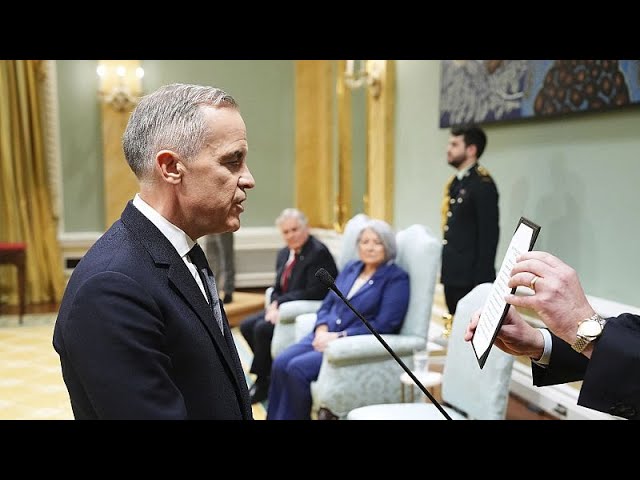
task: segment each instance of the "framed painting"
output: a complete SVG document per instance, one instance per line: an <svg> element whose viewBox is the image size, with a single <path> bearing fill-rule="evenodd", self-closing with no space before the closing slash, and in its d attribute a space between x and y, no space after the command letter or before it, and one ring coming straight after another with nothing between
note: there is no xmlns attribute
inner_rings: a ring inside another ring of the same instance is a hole
<svg viewBox="0 0 640 480"><path fill-rule="evenodd" d="M618 108L640 103L640 60L442 60L441 65L441 78L439 115L441 128L466 123L484 123L546 117L564 114Z"/></svg>

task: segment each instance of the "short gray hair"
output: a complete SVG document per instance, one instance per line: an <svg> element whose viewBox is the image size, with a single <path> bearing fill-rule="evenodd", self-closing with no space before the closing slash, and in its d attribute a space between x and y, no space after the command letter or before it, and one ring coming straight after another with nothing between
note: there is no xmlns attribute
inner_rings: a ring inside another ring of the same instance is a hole
<svg viewBox="0 0 640 480"><path fill-rule="evenodd" d="M397 248L395 232L387 222L377 219L368 219L360 231L356 240L356 246L357 246L364 231L368 229L374 231L380 239L383 245L385 252L385 257L384 261L387 262L391 260L395 260L397 253Z"/></svg>
<svg viewBox="0 0 640 480"><path fill-rule="evenodd" d="M300 226L305 227L308 225L308 221L306 215L299 210L295 208L285 208L276 219L275 223L278 227L287 219L291 218L295 218L299 222Z"/></svg>
<svg viewBox="0 0 640 480"><path fill-rule="evenodd" d="M238 109L238 104L229 94L215 87L174 83L161 87L154 92L142 98L130 116L122 141L125 158L132 170L140 180L152 171L155 155L163 149L173 150L187 162L194 157L204 148L209 132L201 107L206 106Z"/></svg>

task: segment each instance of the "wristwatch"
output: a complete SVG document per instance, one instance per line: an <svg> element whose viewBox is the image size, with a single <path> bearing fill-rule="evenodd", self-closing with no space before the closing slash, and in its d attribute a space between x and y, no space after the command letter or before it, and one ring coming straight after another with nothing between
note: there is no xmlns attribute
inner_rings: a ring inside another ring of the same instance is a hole
<svg viewBox="0 0 640 480"><path fill-rule="evenodd" d="M577 337L573 344L571 346L574 350L580 353L593 341L599 338L607 321L596 313L592 316L582 321L578 324Z"/></svg>

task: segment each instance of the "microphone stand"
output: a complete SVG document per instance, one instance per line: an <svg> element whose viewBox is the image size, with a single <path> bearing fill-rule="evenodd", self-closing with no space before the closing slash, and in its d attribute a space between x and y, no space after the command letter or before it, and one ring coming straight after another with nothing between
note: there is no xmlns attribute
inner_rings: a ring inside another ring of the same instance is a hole
<svg viewBox="0 0 640 480"><path fill-rule="evenodd" d="M378 340L410 377L414 382L436 407L448 421L453 419L450 416L439 403L417 378L414 374L398 356L375 329L370 324L351 304L336 287L334 282L328 287L337 294L344 302L358 317Z"/></svg>

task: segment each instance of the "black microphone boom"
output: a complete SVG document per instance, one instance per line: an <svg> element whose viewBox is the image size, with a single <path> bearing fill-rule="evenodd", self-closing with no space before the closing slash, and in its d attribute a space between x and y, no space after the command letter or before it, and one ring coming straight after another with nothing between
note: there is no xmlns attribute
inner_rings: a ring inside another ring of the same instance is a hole
<svg viewBox="0 0 640 480"><path fill-rule="evenodd" d="M370 324L350 303L344 296L336 286L333 278L323 267L316 271L315 276L327 287L334 291L338 296L358 317L404 370L411 378L414 382L438 409L447 420L453 420L450 416L439 403L417 378L414 374L398 356L375 329Z"/></svg>

